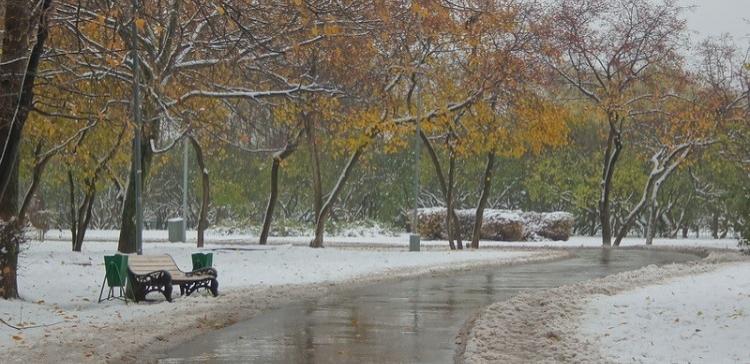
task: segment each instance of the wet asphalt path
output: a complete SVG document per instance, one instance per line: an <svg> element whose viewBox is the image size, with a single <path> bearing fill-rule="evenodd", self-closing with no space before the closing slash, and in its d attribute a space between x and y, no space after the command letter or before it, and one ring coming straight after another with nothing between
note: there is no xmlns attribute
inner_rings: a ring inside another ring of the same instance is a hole
<svg viewBox="0 0 750 364"><path fill-rule="evenodd" d="M453 341L467 318L478 310L497 301L506 300L523 290L550 288L596 278L653 264L661 265L697 259L695 255L666 251L614 249L582 249L574 251L575 257L558 261L510 266L460 273L446 277L424 277L342 291L332 295L285 306L215 332L200 336L161 355L160 363L204 362L210 363L452 363L456 346Z"/></svg>

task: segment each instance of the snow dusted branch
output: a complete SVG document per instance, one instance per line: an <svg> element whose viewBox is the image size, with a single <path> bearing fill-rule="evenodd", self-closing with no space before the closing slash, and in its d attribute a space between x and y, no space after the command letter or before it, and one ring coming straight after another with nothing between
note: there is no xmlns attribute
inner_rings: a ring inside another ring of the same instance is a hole
<svg viewBox="0 0 750 364"><path fill-rule="evenodd" d="M712 144L715 142L711 140L704 141L694 141L688 142L671 147L662 147L652 155L651 159L652 169L643 190L641 198L637 204L631 209L624 221L621 228L616 237L615 246L619 245L621 241L627 234L644 208L651 202L651 210L647 226L647 244L653 237L653 227L656 217L655 215L658 208L658 197L660 189L668 178L682 162L684 162L691 152L696 148Z"/></svg>
<svg viewBox="0 0 750 364"><path fill-rule="evenodd" d="M158 148L154 139L149 139L151 151L155 154L161 154L166 152L172 149L176 143L181 140L190 132L191 128L188 127L179 133L177 137L170 141L166 146L162 148Z"/></svg>
<svg viewBox="0 0 750 364"><path fill-rule="evenodd" d="M481 94L482 90L475 92L465 99L459 102L450 104L444 109L434 109L425 113L420 118L426 120L441 116L449 112L457 111L467 107L473 104L478 98ZM413 123L417 121L417 117L412 115L407 115L393 120L393 123L398 124L402 124Z"/></svg>
<svg viewBox="0 0 750 364"><path fill-rule="evenodd" d="M230 99L229 98L249 99L256 100L264 98L277 97L292 97L296 94L302 92L320 92L332 94L343 94L343 92L337 89L331 89L314 83L307 85L299 84L287 89L279 90L258 91L246 90L220 91L193 90L184 94L177 100L168 105L171 106L180 103L192 98L198 97Z"/></svg>

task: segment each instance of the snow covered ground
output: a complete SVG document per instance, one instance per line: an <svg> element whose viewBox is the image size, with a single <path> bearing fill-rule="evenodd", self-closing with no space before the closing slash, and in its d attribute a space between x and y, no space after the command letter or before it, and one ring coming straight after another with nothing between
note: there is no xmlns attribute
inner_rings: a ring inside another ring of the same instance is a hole
<svg viewBox="0 0 750 364"><path fill-rule="evenodd" d="M538 259L551 259L561 253L521 251L488 250L453 252L441 249L430 249L416 253L394 248L337 248L317 249L288 245L265 246L208 244L202 251L214 253L213 264L219 270L220 297L195 297L177 298L174 303L165 303L161 295L148 296L160 301L129 306L119 301L96 303L104 274L103 257L116 251L116 242L85 242L82 253L71 252L69 242L60 241L30 242L20 257L19 283L22 300L0 301L0 318L13 326L50 325L41 327L16 330L0 324L0 351L12 350L18 354L29 354L36 350L52 350L48 344L79 340L82 347L65 349L82 356L106 360L123 353L115 344L109 348L101 341L109 335L118 335L107 330L119 326L143 331L143 319L155 324L178 321L174 316L187 312L217 311L217 307L224 305L226 313L238 312L239 308L260 310L280 297L295 298L295 287L317 286L326 287L347 281L370 280L376 278L414 275L443 270L466 269L478 265L510 263ZM177 243L146 243L143 250L148 254L168 253L174 257L178 265L187 271L191 268L190 253L198 251L193 244ZM281 291L265 292L269 287L282 287ZM134 340L132 345L144 345L140 341ZM50 358L34 357L42 362ZM24 355L13 357L23 361ZM119 342L112 337L106 341ZM76 361L80 357L68 357Z"/></svg>
<svg viewBox="0 0 750 364"><path fill-rule="evenodd" d="M222 230L207 232L207 246L201 250L214 252L214 264L219 270L220 298L199 296L179 298L172 304L163 302L160 295L151 296L156 302L126 306L120 301L96 303L104 272L103 257L116 251L117 231L89 231L81 253L70 252L69 232L49 231L45 242L31 241L22 254L19 281L22 300L0 301L0 318L10 324L23 327L43 325L18 331L0 323L0 351L19 362L77 361L81 360L106 361L156 345L166 346L198 333L249 318L258 313L287 302L325 294L331 289L426 273L468 269L481 265L513 263L557 258L565 252L552 253L544 248L600 247L600 239L595 237L574 237L566 242L481 242L482 246L500 248L449 252L445 241L425 241L421 253L407 253L408 238L407 234L389 235L377 230L326 237L327 249L310 249L306 246L312 237L306 236L272 238L268 246L256 245L257 237L252 233ZM167 231L146 231L144 252L148 254L170 253L184 270L190 269L190 254L196 251L193 232L188 233L189 243L167 243ZM657 239L654 246L723 248L736 249L737 240L689 239ZM632 238L624 241L623 246L643 246L643 239ZM527 250L511 251L504 248L523 248Z"/></svg>
<svg viewBox="0 0 750 364"><path fill-rule="evenodd" d="M352 245L357 244L399 246L408 247L409 235L405 233L395 234L389 232L381 228L376 227L368 229L356 229L348 230L334 236L325 236L325 244L343 244ZM566 241L511 242L481 241L481 246L504 247L538 247L559 248L592 247L601 247L601 237L575 236ZM684 239L680 238L676 239L656 238L653 246L684 247L697 247L723 249L737 249L737 239L715 239L708 237L696 238L690 237ZM223 230L206 230L206 241L229 244L236 243L242 244L257 243L258 235L253 232L221 229ZM117 230L92 230L87 232L87 240L104 241L116 241L119 235ZM269 244L284 244L307 245L313 236L269 237ZM144 234L144 240L156 242L168 242L167 230L146 230ZM46 235L46 239L70 241L70 231L51 230ZM633 237L624 239L621 245L625 247L642 246L646 243L644 238ZM421 243L426 246L447 246L447 241L426 240ZM187 232L188 242L196 242L196 232L192 230Z"/></svg>
<svg viewBox="0 0 750 364"><path fill-rule="evenodd" d="M467 326L463 358L466 363L508 362L581 363L750 363L750 356L747 312L750 308L750 259L737 253L713 252L707 258L697 261L660 267L650 266L593 280L546 290L525 292L507 301L495 303L478 314Z"/></svg>
<svg viewBox="0 0 750 364"><path fill-rule="evenodd" d="M584 340L589 341L603 353L607 359L620 363L630 362L641 363L750 363L750 263L738 263L708 273L673 279L661 284L648 286L610 296L596 295L585 305L580 332Z"/></svg>

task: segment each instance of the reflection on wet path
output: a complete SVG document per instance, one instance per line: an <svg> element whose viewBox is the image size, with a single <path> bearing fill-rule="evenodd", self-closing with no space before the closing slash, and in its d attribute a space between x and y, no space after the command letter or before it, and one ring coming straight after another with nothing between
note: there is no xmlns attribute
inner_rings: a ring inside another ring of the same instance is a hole
<svg viewBox="0 0 750 364"><path fill-rule="evenodd" d="M164 354L159 362L289 363L452 363L455 347L454 338L467 318L479 309L497 301L508 299L522 290L548 288L604 276L653 264L665 264L697 259L692 255L664 251L595 249L575 251L576 257L560 261L495 268L490 270L459 273L453 277L421 278L395 283L380 284L341 292L334 295L286 306L221 330L201 336Z"/></svg>

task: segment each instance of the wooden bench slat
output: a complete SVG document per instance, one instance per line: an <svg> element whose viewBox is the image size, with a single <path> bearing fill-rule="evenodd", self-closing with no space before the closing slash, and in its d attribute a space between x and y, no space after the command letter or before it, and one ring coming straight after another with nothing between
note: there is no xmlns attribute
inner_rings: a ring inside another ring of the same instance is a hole
<svg viewBox="0 0 750 364"><path fill-rule="evenodd" d="M160 290L171 302L171 285L180 285L182 293L183 289L188 294L201 287L209 288L215 297L218 293L218 284L215 274L206 274L194 276L189 276L179 268L173 258L170 255L165 254L161 255L129 255L128 268L132 274L139 276L143 276L154 272L165 271L169 273L167 287L163 289L150 287L149 290ZM161 283L163 288L165 283ZM143 295L145 298L146 291Z"/></svg>
<svg viewBox="0 0 750 364"><path fill-rule="evenodd" d="M167 255L134 255L129 258L129 267L135 274L147 274L156 271L168 271L172 277L173 281L187 281L187 282L205 279L205 276L193 277L188 277L176 264L171 256Z"/></svg>

